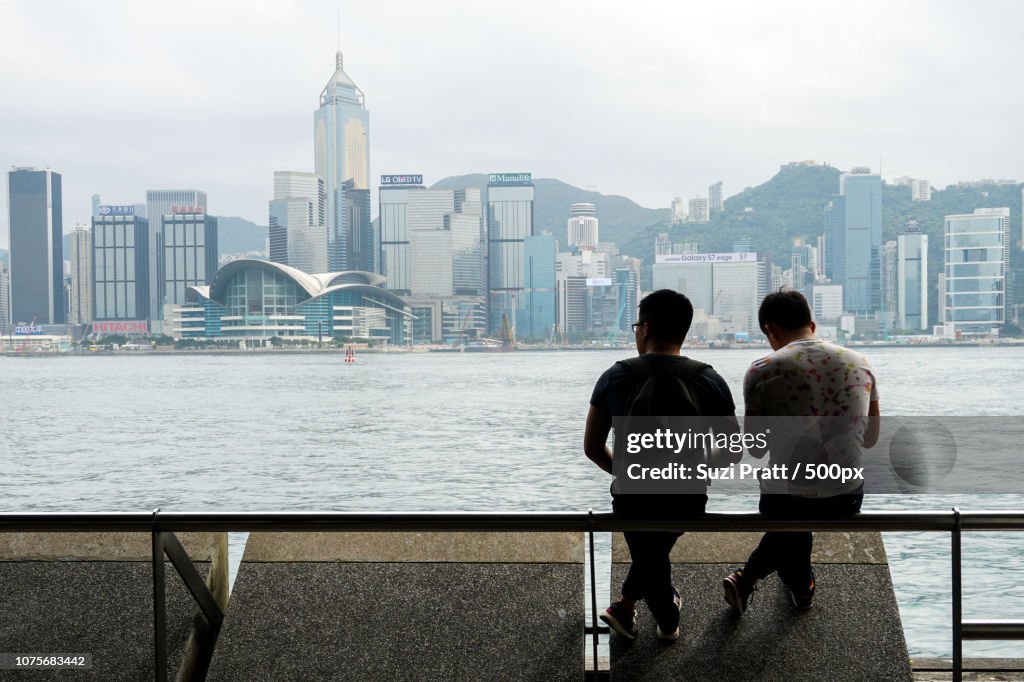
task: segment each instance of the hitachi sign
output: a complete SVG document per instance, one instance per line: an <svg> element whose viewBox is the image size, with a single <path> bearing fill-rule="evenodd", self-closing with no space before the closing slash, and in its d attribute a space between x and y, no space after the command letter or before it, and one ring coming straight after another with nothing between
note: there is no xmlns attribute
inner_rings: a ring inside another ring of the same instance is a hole
<svg viewBox="0 0 1024 682"><path fill-rule="evenodd" d="M127 334L144 335L148 333L148 322L145 320L126 320L122 321L95 321L92 326L93 334L99 335L110 334Z"/></svg>

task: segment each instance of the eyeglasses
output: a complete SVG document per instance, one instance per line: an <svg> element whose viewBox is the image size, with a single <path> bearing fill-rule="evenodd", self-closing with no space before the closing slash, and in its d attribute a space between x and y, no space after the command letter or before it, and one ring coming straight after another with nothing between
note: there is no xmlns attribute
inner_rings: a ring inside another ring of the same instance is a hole
<svg viewBox="0 0 1024 682"><path fill-rule="evenodd" d="M642 326L646 326L647 322L636 322L631 325L633 333L636 333L638 327Z"/></svg>

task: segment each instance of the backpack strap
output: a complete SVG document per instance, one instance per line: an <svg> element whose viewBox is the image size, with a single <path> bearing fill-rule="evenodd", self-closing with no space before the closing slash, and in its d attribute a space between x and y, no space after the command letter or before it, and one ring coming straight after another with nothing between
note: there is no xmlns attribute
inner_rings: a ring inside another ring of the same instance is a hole
<svg viewBox="0 0 1024 682"><path fill-rule="evenodd" d="M623 360L619 360L616 364L621 364L631 371L636 381L640 382L655 375L648 363L643 360L643 356L639 356ZM683 363L681 368L674 374L688 383L694 378L705 368L711 367L711 365L689 358L682 358Z"/></svg>

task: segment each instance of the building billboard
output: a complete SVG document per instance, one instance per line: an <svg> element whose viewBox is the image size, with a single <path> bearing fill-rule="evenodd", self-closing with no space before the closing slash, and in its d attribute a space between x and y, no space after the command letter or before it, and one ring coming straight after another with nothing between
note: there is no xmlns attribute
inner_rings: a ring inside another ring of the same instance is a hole
<svg viewBox="0 0 1024 682"><path fill-rule="evenodd" d="M604 287L612 285L612 278L586 278L586 287Z"/></svg>
<svg viewBox="0 0 1024 682"><path fill-rule="evenodd" d="M488 184L492 186L507 185L532 185L532 173L491 173L488 177Z"/></svg>
<svg viewBox="0 0 1024 682"><path fill-rule="evenodd" d="M14 334L20 336L28 336L43 335L45 332L42 326L31 324L20 324L14 326Z"/></svg>
<svg viewBox="0 0 1024 682"><path fill-rule="evenodd" d="M677 254L660 254L656 255L656 264L708 263L727 263L750 262L757 262L757 254L749 252L739 252L735 253L699 253Z"/></svg>
<svg viewBox="0 0 1024 682"><path fill-rule="evenodd" d="M414 186L423 184L423 174L411 174L409 175L380 175L380 186Z"/></svg>
<svg viewBox="0 0 1024 682"><path fill-rule="evenodd" d="M148 320L119 320L117 321L97 321L92 323L92 333L95 335L124 334L129 335L145 335L149 333Z"/></svg>
<svg viewBox="0 0 1024 682"><path fill-rule="evenodd" d="M170 214L205 214L205 208L201 206L191 205L173 205L170 210Z"/></svg>
<svg viewBox="0 0 1024 682"><path fill-rule="evenodd" d="M98 208L98 214L102 216L135 216L135 205L100 205Z"/></svg>

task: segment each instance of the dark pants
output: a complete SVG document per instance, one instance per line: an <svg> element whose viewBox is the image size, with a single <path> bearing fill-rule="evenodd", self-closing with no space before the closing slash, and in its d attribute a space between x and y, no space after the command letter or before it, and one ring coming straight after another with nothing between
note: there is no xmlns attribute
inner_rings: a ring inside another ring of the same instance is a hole
<svg viewBox="0 0 1024 682"><path fill-rule="evenodd" d="M634 601L644 600L652 614L660 624L671 626L678 613L673 603L670 554L675 543L682 533L649 531L645 532L625 532L624 536L630 552L631 565L621 589L622 596ZM704 514L707 499L707 495L620 495L613 497L613 511L622 517L640 519L679 520L698 517Z"/></svg>
<svg viewBox="0 0 1024 682"><path fill-rule="evenodd" d="M812 532L767 532L763 537L759 545L750 556L744 569L744 576L757 580L776 572L784 583L793 590L806 591L812 581L811 557L813 545ZM761 494L758 511L767 516L813 519L831 519L849 517L859 512L863 499L863 492L855 492L827 498L805 498L779 494Z"/></svg>

